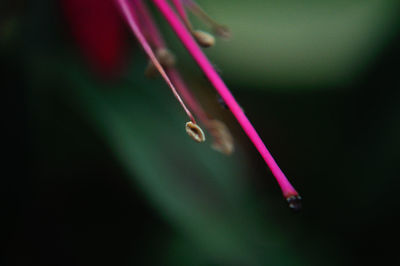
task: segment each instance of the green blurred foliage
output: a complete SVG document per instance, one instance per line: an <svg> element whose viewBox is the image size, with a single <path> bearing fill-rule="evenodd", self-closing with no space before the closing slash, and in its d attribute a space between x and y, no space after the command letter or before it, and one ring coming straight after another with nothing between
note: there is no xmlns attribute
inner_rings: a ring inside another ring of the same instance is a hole
<svg viewBox="0 0 400 266"><path fill-rule="evenodd" d="M220 21L232 28L233 37L231 42L221 42L209 53L211 58L223 64L224 74L235 82L245 86L250 83L256 83L258 89L267 90L272 88L300 89L339 86L350 82L357 77L368 67L385 44L396 32L394 26L398 17L399 1L393 0L382 0L350 1L346 0L322 1L309 0L303 1L285 0L281 1L247 0L244 4L239 1L210 1L204 0L204 7Z"/></svg>

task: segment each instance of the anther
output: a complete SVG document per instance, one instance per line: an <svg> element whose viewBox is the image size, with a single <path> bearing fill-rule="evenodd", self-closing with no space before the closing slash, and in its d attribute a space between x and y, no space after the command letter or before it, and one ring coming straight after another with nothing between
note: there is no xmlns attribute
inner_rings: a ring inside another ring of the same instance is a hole
<svg viewBox="0 0 400 266"><path fill-rule="evenodd" d="M168 85L175 97L178 101L188 117L189 117L191 121L195 121L193 116L183 101L180 96L161 64L158 60L149 43L146 39L137 23L137 18L135 12L134 14L135 9L132 9L128 0L117 0L122 12L126 19L131 29L141 45L144 50L150 59Z"/></svg>
<svg viewBox="0 0 400 266"><path fill-rule="evenodd" d="M215 43L215 37L211 34L210 33L198 30L194 30L194 29L186 13L182 0L172 0L173 3L185 25L200 46L205 47L205 48L213 46ZM214 32L220 36L228 36L226 33L228 29L228 28L215 23L213 25L211 22L212 29L213 27ZM191 1L187 3L190 7L192 5L196 6L197 4Z"/></svg>
<svg viewBox="0 0 400 266"><path fill-rule="evenodd" d="M302 208L301 196L297 195L293 195L295 196L290 196L286 198L287 201L289 205L289 208L296 212L300 211Z"/></svg>
<svg viewBox="0 0 400 266"><path fill-rule="evenodd" d="M174 66L176 61L175 58L174 54L171 52L166 48L161 48L156 50L156 55L162 65L167 68L168 67L172 67Z"/></svg>
<svg viewBox="0 0 400 266"><path fill-rule="evenodd" d="M218 120L210 120L208 126L208 127L214 139L212 146L212 148L224 154L229 155L233 153L234 149L233 137L232 136L229 130L226 125L222 122Z"/></svg>
<svg viewBox="0 0 400 266"><path fill-rule="evenodd" d="M205 140L205 136L203 130L196 124L190 121L188 123L187 121L185 128L188 135L197 142L204 142Z"/></svg>
<svg viewBox="0 0 400 266"><path fill-rule="evenodd" d="M193 30L192 33L193 36L196 40L200 46L205 47L210 47L214 45L215 43L215 39L213 35L209 33L199 30Z"/></svg>
<svg viewBox="0 0 400 266"><path fill-rule="evenodd" d="M166 69L175 66L175 65L176 60L174 54L166 48L160 48L155 51L155 53L156 57L160 64ZM145 71L145 75L148 77L153 78L158 74L158 70L157 69L151 61L150 61Z"/></svg>

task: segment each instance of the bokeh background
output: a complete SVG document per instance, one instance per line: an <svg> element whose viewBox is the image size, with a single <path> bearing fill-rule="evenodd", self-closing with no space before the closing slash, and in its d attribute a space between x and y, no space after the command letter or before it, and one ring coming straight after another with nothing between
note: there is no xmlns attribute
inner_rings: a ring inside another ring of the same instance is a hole
<svg viewBox="0 0 400 266"><path fill-rule="evenodd" d="M2 1L0 5L0 51L2 70L2 88L7 92L3 106L3 156L7 158L1 176L2 265L336 265L399 264L397 229L399 224L400 116L399 70L400 16L398 0L296 0L198 1L209 14L230 27L233 34L231 41L218 40L216 46L205 51L222 72L222 76L284 171L302 195L304 208L301 213L293 213L288 209L270 172L229 112L219 106L215 92L163 19L152 8L171 50L178 56L178 68L209 114L226 122L235 138L236 152L228 157L211 150L209 141L201 145L192 141L184 131L185 116L162 79L149 80L142 75L148 60L126 26L106 0L24 1ZM196 28L209 29L192 16Z"/></svg>

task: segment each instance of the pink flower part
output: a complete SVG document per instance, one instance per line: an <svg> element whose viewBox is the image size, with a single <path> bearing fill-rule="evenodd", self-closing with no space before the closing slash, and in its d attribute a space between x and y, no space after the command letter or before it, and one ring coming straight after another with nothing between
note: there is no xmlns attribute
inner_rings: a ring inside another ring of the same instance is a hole
<svg viewBox="0 0 400 266"><path fill-rule="evenodd" d="M209 126L208 120L208 116L207 115L200 104L197 101L187 87L181 76L178 71L174 68L168 68L167 72L170 78L175 85L181 96L199 120L199 121L207 127Z"/></svg>
<svg viewBox="0 0 400 266"><path fill-rule="evenodd" d="M116 0L120 6L121 10L133 32L152 62L158 70L164 79L183 108L186 113L194 124L196 124L195 120L193 116L184 103L169 78L165 71L161 65L158 61L153 51L137 24L134 15L134 11L131 7L127 0Z"/></svg>
<svg viewBox="0 0 400 266"><path fill-rule="evenodd" d="M282 191L285 198L288 199L298 196L298 193L290 183L266 147L258 134L227 87L214 69L212 65L206 57L191 35L165 0L153 0L154 3L174 30L178 37L195 60L223 99L239 123L271 170L277 181Z"/></svg>
<svg viewBox="0 0 400 266"><path fill-rule="evenodd" d="M131 0L132 8L136 8L139 18L138 23L143 32L147 29L149 43L156 49L161 49L166 48L165 42L160 33L147 7L142 0ZM181 97L187 104L191 110L199 119L203 124L207 126L208 122L208 118L206 114L203 109L188 89L185 84L181 76L177 70L173 67L166 68L166 72L168 76L174 85Z"/></svg>
<svg viewBox="0 0 400 266"><path fill-rule="evenodd" d="M153 21L150 13L147 7L143 2L143 0L131 0L132 5L132 9L137 9L138 12L137 12L140 17L138 23L138 25L139 23L143 33L148 37L147 39L152 42L150 43L155 46L153 47L159 48L164 47L166 46L157 27Z"/></svg>
<svg viewBox="0 0 400 266"><path fill-rule="evenodd" d="M176 9L179 15L182 19L187 25L190 25L189 19L185 10L185 7L183 5L182 0L172 0L172 2Z"/></svg>

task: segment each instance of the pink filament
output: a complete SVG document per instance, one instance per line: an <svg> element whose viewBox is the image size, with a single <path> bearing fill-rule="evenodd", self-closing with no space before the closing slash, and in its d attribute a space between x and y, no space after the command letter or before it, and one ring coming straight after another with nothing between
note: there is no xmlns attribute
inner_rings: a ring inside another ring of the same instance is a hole
<svg viewBox="0 0 400 266"><path fill-rule="evenodd" d="M290 183L266 147L258 134L227 87L217 73L191 35L165 0L153 0L154 3L171 26L184 45L203 71L227 105L245 132L261 155L264 160L271 170L277 181L285 197L287 198L291 196L298 195L298 193Z"/></svg>
<svg viewBox="0 0 400 266"><path fill-rule="evenodd" d="M140 30L136 22L133 14L134 10L130 6L127 0L116 0L118 3L130 27L145 51L154 65L158 70L172 91L174 95L181 105L186 113L192 121L192 122L196 124L194 117L185 105L165 71L161 65L158 61L152 49L144 36Z"/></svg>
<svg viewBox="0 0 400 266"><path fill-rule="evenodd" d="M168 68L167 72L171 80L176 87L182 97L196 116L200 121L203 124L207 127L209 126L209 120L207 115L200 104L196 100L193 95L186 86L186 85L178 71L174 68Z"/></svg>
<svg viewBox="0 0 400 266"><path fill-rule="evenodd" d="M185 10L185 7L183 5L182 0L172 0L173 5L175 6L176 10L177 11L179 15L185 23L189 28L190 30L191 25L189 19Z"/></svg>
<svg viewBox="0 0 400 266"><path fill-rule="evenodd" d="M186 86L186 85L178 71L173 67L166 68L166 72L168 76L181 96L188 106L204 125L208 127L208 119L207 115L191 93ZM132 0L133 7L137 8L138 14L141 21L138 21L139 26L149 31L148 38L149 43L156 49L166 48L165 43L147 7L142 0ZM173 0L175 1L180 3L180 0Z"/></svg>
<svg viewBox="0 0 400 266"><path fill-rule="evenodd" d="M143 0L131 0L134 9L135 8L136 8L138 12L137 12L140 17L138 23L142 29L142 33L147 33L148 39L154 47L158 48L163 47L165 47L165 43L161 36L160 32L159 32L157 27L153 21L150 13L145 3L143 3Z"/></svg>

